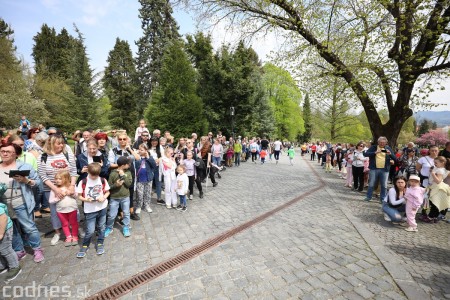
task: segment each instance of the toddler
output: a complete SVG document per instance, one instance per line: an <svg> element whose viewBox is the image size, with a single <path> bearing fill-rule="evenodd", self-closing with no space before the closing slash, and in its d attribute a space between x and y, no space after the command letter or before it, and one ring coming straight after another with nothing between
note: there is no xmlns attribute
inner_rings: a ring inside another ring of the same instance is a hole
<svg viewBox="0 0 450 300"><path fill-rule="evenodd" d="M61 199L56 196L53 190L50 192L49 201L50 204L56 203L56 209L58 217L61 221L62 229L66 238L64 244L66 247L78 245L78 230L79 226L77 218L77 212L78 208L77 201L74 194L69 194L69 190L71 185L71 176L68 170L60 170L55 176L55 184L62 192L65 196Z"/></svg>
<svg viewBox="0 0 450 300"><path fill-rule="evenodd" d="M4 279L5 283L8 283L13 280L21 273L21 269L19 264L18 257L12 247L13 231L13 224L11 219L8 214L8 210L6 205L0 201L0 273L6 272Z"/></svg>
<svg viewBox="0 0 450 300"><path fill-rule="evenodd" d="M267 155L267 151L264 149L263 148L260 152L260 156L261 164L264 164L265 162L265 158Z"/></svg>
<svg viewBox="0 0 450 300"><path fill-rule="evenodd" d="M176 192L178 195L180 200L180 204L177 208L177 210L182 210L180 211L185 212L187 209L186 194L187 194L189 182L187 174L185 172L185 168L182 164L177 167L177 172L178 174L176 180Z"/></svg>
<svg viewBox="0 0 450 300"><path fill-rule="evenodd" d="M331 165L332 160L331 159L331 155L330 151L327 151L326 156L326 162L325 167L326 165L325 171L329 173L331 173L332 167L332 163Z"/></svg>
<svg viewBox="0 0 450 300"><path fill-rule="evenodd" d="M293 160L295 155L295 151L293 147L294 146L292 146L288 149L287 154L289 157L290 165L293 166Z"/></svg>
<svg viewBox="0 0 450 300"><path fill-rule="evenodd" d="M415 217L418 210L422 204L424 199L425 189L420 186L420 180L419 176L415 175L411 175L409 179L409 186L406 190L404 197L406 200L406 207L405 209L407 218L407 222L409 227L405 228L406 231L411 232L416 232L418 231L416 222Z"/></svg>

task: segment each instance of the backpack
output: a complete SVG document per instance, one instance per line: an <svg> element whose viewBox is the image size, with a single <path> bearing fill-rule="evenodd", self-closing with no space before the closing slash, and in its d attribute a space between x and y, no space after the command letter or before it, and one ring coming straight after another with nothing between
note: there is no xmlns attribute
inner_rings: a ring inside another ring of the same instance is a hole
<svg viewBox="0 0 450 300"><path fill-rule="evenodd" d="M48 154L46 153L42 153L41 158L41 162L45 162L43 163L46 164L48 156ZM65 157L66 157L67 161L70 162L69 160L69 156L67 152L63 152Z"/></svg>
<svg viewBox="0 0 450 300"><path fill-rule="evenodd" d="M87 178L83 178L81 182L82 182L82 197L85 198L85 190L87 183ZM102 187L102 191L104 195L106 191L105 192L106 183L106 179L102 177L100 177L101 179Z"/></svg>

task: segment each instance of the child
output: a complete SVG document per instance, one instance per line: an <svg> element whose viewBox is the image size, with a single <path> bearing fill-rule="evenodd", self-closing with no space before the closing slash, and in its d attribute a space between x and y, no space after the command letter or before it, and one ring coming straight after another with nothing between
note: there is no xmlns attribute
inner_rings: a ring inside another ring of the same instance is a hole
<svg viewBox="0 0 450 300"><path fill-rule="evenodd" d="M415 175L411 175L409 179L409 183L410 187L406 189L404 197L406 200L406 208L405 208L407 219L407 223L410 226L404 229L409 232L416 232L418 231L416 222L415 217L418 210L422 204L424 199L425 189L420 186L420 180L419 176Z"/></svg>
<svg viewBox="0 0 450 300"><path fill-rule="evenodd" d="M177 210L182 210L180 211L185 212L187 209L186 196L188 189L189 182L187 174L185 172L185 168L182 164L177 167L177 172L178 174L176 180L176 191L178 195L180 200L180 204L177 208Z"/></svg>
<svg viewBox="0 0 450 300"><path fill-rule="evenodd" d="M69 190L71 185L71 177L69 171L65 170L60 170L55 176L55 182L56 186L60 189L65 196L61 199L56 196L53 190L50 193L49 199L49 203L56 203L56 209L58 217L61 221L62 229L66 238L64 244L66 247L78 245L78 230L79 226L77 218L78 205L74 194L69 194ZM71 226L72 232L70 229Z"/></svg>
<svg viewBox="0 0 450 300"><path fill-rule="evenodd" d="M295 155L295 151L293 147L294 146L292 146L288 149L287 154L289 157L290 165L293 166L293 160Z"/></svg>
<svg viewBox="0 0 450 300"><path fill-rule="evenodd" d="M232 161L234 154L234 146L230 144L226 153L226 163L227 167L232 167Z"/></svg>
<svg viewBox="0 0 450 300"><path fill-rule="evenodd" d="M439 212L443 210L445 214L445 209L450 208L450 200L449 193L450 189L448 185L444 181L447 177L449 173L450 167L450 159L448 159L443 156L439 156L434 159L434 168L431 168L430 177L430 187L429 185L430 193L430 211L428 216L430 221L434 222L434 223L438 222Z"/></svg>
<svg viewBox="0 0 450 300"><path fill-rule="evenodd" d="M139 122L139 128L138 126L135 133L135 137L134 141L136 142L139 141L140 138L142 133L145 131L150 132L146 127L146 123L144 119L141 119Z"/></svg>
<svg viewBox="0 0 450 300"><path fill-rule="evenodd" d="M331 163L332 161L331 157L331 153L332 152L328 151L326 153L326 172L331 173L332 167Z"/></svg>
<svg viewBox="0 0 450 300"><path fill-rule="evenodd" d="M110 188L106 179L100 177L101 167L100 163L90 163L88 166L88 177L80 181L76 189L78 195L78 199L84 202L85 224L85 235L82 246L77 254L77 258L81 258L85 257L95 230L97 228L98 236L96 250L98 256L104 254L104 236L106 221L107 206L108 204L107 198L110 193Z"/></svg>
<svg viewBox="0 0 450 300"><path fill-rule="evenodd" d="M161 161L159 165L159 177L160 181L164 175L165 194L165 198L166 206L168 209L172 208L176 208L177 201L176 192L176 177L175 173L176 165L173 155L173 148L169 147L166 147L164 152L166 157L162 157Z"/></svg>
<svg viewBox="0 0 450 300"><path fill-rule="evenodd" d="M118 168L112 170L108 182L111 188L110 193L109 209L104 237L108 237L113 231L113 224L118 212L119 206L123 213L123 220L122 218L123 225L122 232L125 237L130 237L130 231L130 193L129 189L133 182L131 172L129 171L130 161L128 157L122 156L117 159Z"/></svg>
<svg viewBox="0 0 450 300"><path fill-rule="evenodd" d="M185 168L185 172L188 177L189 181L189 199L193 201L193 193L194 181L197 185L197 189L198 187L200 196L198 197L203 198L203 193L201 184L200 179L197 173L196 162L193 158L193 153L192 151L188 151L187 150L186 155L187 158L181 161L181 166L182 164Z"/></svg>
<svg viewBox="0 0 450 300"><path fill-rule="evenodd" d="M138 149L141 159L134 162L135 166L136 174L136 199L134 202L134 210L135 214L139 216L142 206L149 214L153 211L150 207L152 183L155 171L157 167L156 163L152 156L149 156L148 147L145 143L140 144Z"/></svg>
<svg viewBox="0 0 450 300"><path fill-rule="evenodd" d="M21 272L21 270L16 252L12 249L13 231L13 225L12 221L9 216L7 207L4 203L0 202L0 274L6 272L6 277L3 278L6 284L8 283L16 278Z"/></svg>
<svg viewBox="0 0 450 300"><path fill-rule="evenodd" d="M267 150L263 149L260 151L260 156L261 164L264 164L265 162L265 158L267 155Z"/></svg>

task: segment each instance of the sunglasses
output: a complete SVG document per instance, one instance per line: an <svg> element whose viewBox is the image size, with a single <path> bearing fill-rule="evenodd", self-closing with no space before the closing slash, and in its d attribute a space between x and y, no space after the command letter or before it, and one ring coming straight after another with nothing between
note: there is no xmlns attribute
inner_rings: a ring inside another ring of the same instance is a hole
<svg viewBox="0 0 450 300"><path fill-rule="evenodd" d="M126 138L120 138L117 140L122 141L126 141L128 139Z"/></svg>
<svg viewBox="0 0 450 300"><path fill-rule="evenodd" d="M149 137L149 135L142 135L142 137Z"/></svg>
<svg viewBox="0 0 450 300"><path fill-rule="evenodd" d="M112 131L111 133L116 133L116 131Z"/></svg>

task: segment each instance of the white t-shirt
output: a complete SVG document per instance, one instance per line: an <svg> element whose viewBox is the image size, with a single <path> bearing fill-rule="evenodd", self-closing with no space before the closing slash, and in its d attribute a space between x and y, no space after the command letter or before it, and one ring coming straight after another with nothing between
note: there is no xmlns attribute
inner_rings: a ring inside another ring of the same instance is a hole
<svg viewBox="0 0 450 300"><path fill-rule="evenodd" d="M419 159L418 162L422 167L420 173L422 176L429 177L430 175L430 167L434 167L434 159L429 157L430 156L424 156ZM429 184L430 180L428 179L424 179L423 184L424 187L427 187Z"/></svg>
<svg viewBox="0 0 450 300"><path fill-rule="evenodd" d="M443 181L448 175L449 171L448 171L444 168L434 168L432 172L433 173L435 173L437 175L442 175ZM430 175L430 184L433 181Z"/></svg>
<svg viewBox="0 0 450 300"><path fill-rule="evenodd" d="M85 189L84 198L89 197L95 200L100 196L103 196L102 181L100 177L95 180L91 180L88 175L86 184ZM99 211L107 207L109 201L105 199L105 201L101 202L97 201L89 202L84 202L84 213L90 213ZM83 193L82 185L84 184L80 181L75 191L80 195L84 194ZM105 186L104 190L108 192L110 188L106 179L105 180Z"/></svg>
<svg viewBox="0 0 450 300"><path fill-rule="evenodd" d="M280 151L281 149L282 144L281 142L277 140L277 141L274 142L274 150L276 151Z"/></svg>

